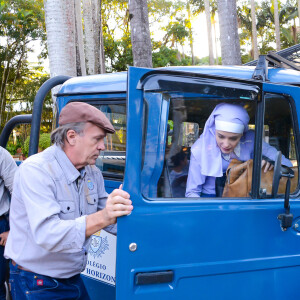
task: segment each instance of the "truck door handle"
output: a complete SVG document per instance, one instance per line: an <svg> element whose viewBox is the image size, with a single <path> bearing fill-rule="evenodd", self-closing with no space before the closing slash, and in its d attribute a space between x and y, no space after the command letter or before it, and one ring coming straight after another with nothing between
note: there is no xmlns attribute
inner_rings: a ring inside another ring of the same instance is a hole
<svg viewBox="0 0 300 300"><path fill-rule="evenodd" d="M158 271L156 272L145 272L137 273L135 277L135 284L138 285L156 284L165 283L169 283L173 281L174 276L174 272L172 271Z"/></svg>

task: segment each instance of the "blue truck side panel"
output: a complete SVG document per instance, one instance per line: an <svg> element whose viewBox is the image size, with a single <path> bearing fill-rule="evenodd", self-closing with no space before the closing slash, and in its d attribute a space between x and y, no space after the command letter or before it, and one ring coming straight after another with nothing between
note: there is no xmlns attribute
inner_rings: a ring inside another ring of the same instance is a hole
<svg viewBox="0 0 300 300"><path fill-rule="evenodd" d="M98 281L94 279L92 279L86 276L82 275L82 278L86 287L91 300L102 299L107 299L112 300L110 299L115 299L116 295L116 291L115 287Z"/></svg>
<svg viewBox="0 0 300 300"><path fill-rule="evenodd" d="M128 105L128 124L127 149L128 153L136 152L134 158L127 156L126 172L135 176L125 176L124 189L130 192L134 203L134 210L129 217L120 218L118 225L117 264L117 299L250 299L282 299L286 290L290 299L298 299L299 293L294 287L295 279L287 280L287 274L293 278L300 276L299 234L290 227L285 233L281 230L277 216L283 209L283 201L279 199L230 199L214 200L184 199L153 201L142 196L140 187L141 183L141 152L142 138L143 134L141 120L143 116L143 108L141 102L143 91L135 89L141 70L130 69L129 74ZM136 285L136 274L173 270L174 277L171 282L163 284ZM300 101L300 96L297 87L266 85L266 91L275 92L281 88L281 92L291 93L296 101ZM300 201L296 199L291 203L295 216L300 216ZM137 250L131 253L127 247L133 242L137 244ZM281 289L280 284L284 281L285 289Z"/></svg>

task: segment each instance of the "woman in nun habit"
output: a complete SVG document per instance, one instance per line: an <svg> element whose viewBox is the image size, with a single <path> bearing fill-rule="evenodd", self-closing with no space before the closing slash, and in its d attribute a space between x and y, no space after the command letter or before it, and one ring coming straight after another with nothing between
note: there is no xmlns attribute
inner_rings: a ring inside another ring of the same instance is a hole
<svg viewBox="0 0 300 300"><path fill-rule="evenodd" d="M241 105L222 103L216 106L206 122L203 133L191 148L191 153L190 164L187 182L186 197L210 197L223 196L217 192L219 185L225 184L225 173L232 159L237 159L241 161L246 161L253 158L254 144L254 132L248 129L249 116L246 110ZM263 141L262 155L274 161L277 153L276 149ZM261 163L265 173L274 167L264 159ZM282 155L282 164L292 168L291 162Z"/></svg>

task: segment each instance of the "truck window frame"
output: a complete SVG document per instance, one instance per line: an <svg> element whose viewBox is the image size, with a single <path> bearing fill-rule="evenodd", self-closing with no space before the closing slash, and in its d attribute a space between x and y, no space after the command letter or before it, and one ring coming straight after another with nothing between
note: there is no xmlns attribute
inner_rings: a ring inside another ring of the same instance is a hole
<svg viewBox="0 0 300 300"><path fill-rule="evenodd" d="M219 76L220 80L227 83L229 87L236 87L238 84L242 86L247 85L259 87L258 99L256 101L255 126L255 133L254 150L252 180L252 184L250 198L234 199L239 200L252 201L256 199L265 199L260 191L260 186L261 178L260 174L262 154L262 145L265 111L265 93L262 88L262 83L254 80L237 80L234 78L227 78ZM172 82L168 84L161 84L168 76L168 72L164 72L162 77L161 74L157 75L157 70L146 74L148 76L143 76L138 85L138 89L144 89L144 97L146 91L152 92L159 91L164 91L170 89L176 85L176 83ZM295 140L297 162L299 162L299 129L294 100L290 95L274 93L283 96L288 102L290 109ZM144 201L173 201L180 202L190 200L187 198L160 198L156 197L152 198L143 195ZM211 76L202 75L196 74L190 74L194 79L198 75L203 80L207 79L214 84L216 83L217 76L213 76L213 80L211 81ZM291 198L296 198L299 194L299 177L298 180L297 193L291 194ZM188 74L187 78L177 77L176 81L189 82ZM220 198L215 197L208 200L209 202L220 201ZM143 151L142 162L145 158L144 151L145 144L143 142ZM227 201L232 202L232 199L228 199L222 198L221 201L223 202ZM143 129L147 131L147 124L144 124ZM147 102L144 98L144 105L147 106ZM146 137L144 131L143 140L145 141ZM195 201L200 200L197 198L191 198ZM278 198L282 198L282 196L277 196ZM146 122L145 117L143 122ZM204 201L203 198L199 201ZM171 73L174 75L175 71Z"/></svg>
<svg viewBox="0 0 300 300"><path fill-rule="evenodd" d="M300 178L299 174L300 166L300 134L299 123L297 115L297 110L296 106L295 101L292 96L284 93L272 92L266 92L262 95L264 96L266 94L279 95L283 97L289 106L290 109L291 123L294 135L295 141L296 161L297 159L298 165L298 181L296 190L292 193L290 193L290 200L295 200L299 197L300 193ZM264 197L260 192L259 195L259 199L268 199L273 198L270 196ZM284 195L280 194L275 198L283 199ZM265 97L263 97L264 107L265 105ZM264 118L263 120L263 126L264 124ZM265 117L265 112L264 115Z"/></svg>

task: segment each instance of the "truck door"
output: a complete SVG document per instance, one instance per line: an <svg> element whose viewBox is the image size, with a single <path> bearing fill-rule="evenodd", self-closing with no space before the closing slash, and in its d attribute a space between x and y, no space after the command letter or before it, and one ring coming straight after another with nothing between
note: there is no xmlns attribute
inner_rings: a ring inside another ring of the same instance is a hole
<svg viewBox="0 0 300 300"><path fill-rule="evenodd" d="M131 215L118 219L116 298L121 299L253 299L298 299L299 293L297 286L300 270L300 236L299 232L300 212L298 177L297 172L290 195L291 212L294 217L292 226L283 232L277 217L284 212L283 195L280 189L275 199L261 181L261 165L266 143L275 151L280 150L298 172L298 156L299 130L297 112L300 108L300 88L296 87L268 84L188 73L167 71L151 71L144 69L130 68L128 75L127 137L124 189L130 193L134 208ZM250 117L249 127L255 134L251 189L245 197L186 198L185 194L191 147L201 134L206 120L216 105L223 102L240 104L246 109Z"/></svg>

